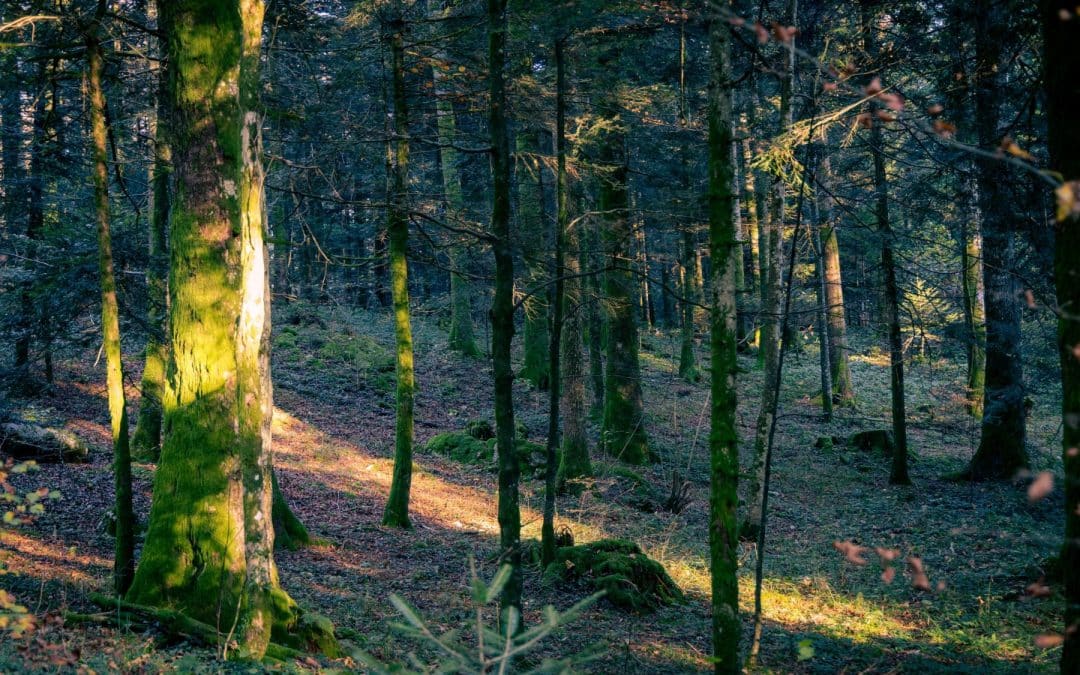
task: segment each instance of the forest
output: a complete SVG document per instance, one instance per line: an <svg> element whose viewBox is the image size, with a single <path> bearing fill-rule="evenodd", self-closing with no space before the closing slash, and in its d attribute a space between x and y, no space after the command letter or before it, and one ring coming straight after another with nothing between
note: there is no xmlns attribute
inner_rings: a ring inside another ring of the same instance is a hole
<svg viewBox="0 0 1080 675"><path fill-rule="evenodd" d="M1080 5L1065 0L0 0L0 673L1080 673Z"/></svg>

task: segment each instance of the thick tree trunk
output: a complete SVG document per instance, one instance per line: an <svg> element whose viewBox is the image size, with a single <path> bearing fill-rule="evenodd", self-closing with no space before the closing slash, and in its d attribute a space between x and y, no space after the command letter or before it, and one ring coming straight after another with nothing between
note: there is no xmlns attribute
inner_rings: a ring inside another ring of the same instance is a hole
<svg viewBox="0 0 1080 675"><path fill-rule="evenodd" d="M711 305L710 328L711 374L709 540L710 546L712 636L715 673L722 674L741 672L738 647L742 628L738 613L738 583L737 483L739 471L736 408L737 402L735 380L737 371L736 342L736 266L741 262L735 252L740 246L733 220L734 174L732 146L731 93L732 86L728 23L719 15L722 5L718 0L709 3L710 14L709 29L712 65L709 93L709 176L708 191L711 267Z"/></svg>
<svg viewBox="0 0 1080 675"><path fill-rule="evenodd" d="M514 332L513 302L514 268L510 225L511 159L506 109L507 100L505 83L507 18L506 13L506 0L488 0L487 7L489 62L489 120L491 147L492 187L493 200L491 222L492 247L495 265L495 287L491 312L492 334L492 359L494 375L494 401L498 455L498 519L500 527L500 559L511 566L512 572L501 593L501 620L512 623L510 612L520 616L523 578L521 565L520 534L521 525L519 499L520 465L516 452L511 359L511 345Z"/></svg>
<svg viewBox="0 0 1080 675"><path fill-rule="evenodd" d="M815 190L815 198L820 214L822 257L826 303L830 373L833 401L842 406L854 404L855 396L848 356L846 329L846 317L837 226L833 213L833 199L825 190ZM832 185L831 161L827 155L822 158L817 176L817 182Z"/></svg>
<svg viewBox="0 0 1080 675"><path fill-rule="evenodd" d="M97 14L86 34L88 69L87 82L90 107L94 195L99 254L98 258L100 279L103 343L106 360L108 399L112 433L116 528L114 570L114 592L121 597L131 584L134 571L134 539L135 527L132 499L131 463L123 372L118 308L111 242L111 220L108 189L107 132L105 117L105 97L102 85L103 57L99 35L101 19L105 10L104 0L99 0Z"/></svg>
<svg viewBox="0 0 1080 675"><path fill-rule="evenodd" d="M404 53L404 23L400 1L395 3L396 17L389 27L390 31L394 132L391 142L391 203L388 212L388 223L391 288L395 322L396 360L396 417L394 466L391 486L382 521L383 525L406 528L412 527L408 516L412 468L414 422L413 418L415 385L414 380L413 350L408 285L408 186L409 158L408 113L405 84Z"/></svg>
<svg viewBox="0 0 1080 675"><path fill-rule="evenodd" d="M168 116L163 107L167 90L167 60L161 60L158 67L157 109L153 122L153 139L154 157L151 170L151 209L149 233L149 257L146 275L147 287L147 323L149 328L141 384L141 396L137 422L132 439L133 451L138 458L156 462L160 453L163 390L165 385L165 368L168 356L165 336L167 328L167 294L168 252L166 246L166 236L170 205L169 165L171 160L171 149L166 121Z"/></svg>
<svg viewBox="0 0 1080 675"><path fill-rule="evenodd" d="M273 631L289 628L296 617L295 605L279 585L273 554L270 423L273 408L269 366L269 293L264 238L260 116L256 112L263 4L258 0L239 0L229 3L183 0L162 4L160 26L168 38L170 73L168 95L177 187L171 219L170 274L169 284L171 345L168 388L164 406L165 433L145 546L128 599L141 604L172 607L236 637L239 654L257 658L265 652Z"/></svg>
<svg viewBox="0 0 1080 675"><path fill-rule="evenodd" d="M1051 168L1060 174L1067 183L1058 189L1058 216L1054 265L1058 307L1058 344L1062 375L1062 444L1065 475L1065 526L1061 568L1064 576L1065 612L1063 630L1064 640L1060 669L1063 675L1080 672L1080 646L1076 631L1080 624L1080 451L1080 363L1077 348L1080 343L1080 214L1075 206L1080 197L1080 127L1076 123L1076 111L1080 106L1080 22L1062 20L1061 13L1075 10L1073 0L1042 0L1040 6L1044 40L1044 82L1047 104L1048 140Z"/></svg>
<svg viewBox="0 0 1080 675"><path fill-rule="evenodd" d="M976 176L982 222L986 325L986 370L981 441L967 471L973 480L1010 480L1019 470L1027 467L1025 389L1023 379L1021 345L1021 325L1022 307L1017 280L1013 273L1017 263L1012 225L1013 206L1009 188L1013 181L1007 164L996 158L977 157ZM1000 145L1001 68L1003 64L1004 46L1010 31L1010 9L1008 3L978 0L974 11L977 67L980 74L976 89L975 118L979 145L987 149Z"/></svg>
<svg viewBox="0 0 1080 675"><path fill-rule="evenodd" d="M636 281L629 252L631 236L628 214L627 167L625 132L618 118L618 101L609 94L600 107L614 122L599 142L598 162L606 168L600 181L598 204L604 226L602 236L610 267L605 276L605 292L607 304L607 334L604 400L601 440L606 453L632 465L648 462L649 454L645 428L639 357L639 341L636 311Z"/></svg>

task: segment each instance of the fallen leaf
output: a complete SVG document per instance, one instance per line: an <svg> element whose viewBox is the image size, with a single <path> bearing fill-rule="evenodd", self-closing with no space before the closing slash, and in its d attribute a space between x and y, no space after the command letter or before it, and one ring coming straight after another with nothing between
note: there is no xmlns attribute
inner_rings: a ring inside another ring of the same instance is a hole
<svg viewBox="0 0 1080 675"><path fill-rule="evenodd" d="M1048 496L1054 490L1054 476L1052 472L1048 471L1043 471L1038 474L1028 487L1027 494L1029 502L1036 502Z"/></svg>

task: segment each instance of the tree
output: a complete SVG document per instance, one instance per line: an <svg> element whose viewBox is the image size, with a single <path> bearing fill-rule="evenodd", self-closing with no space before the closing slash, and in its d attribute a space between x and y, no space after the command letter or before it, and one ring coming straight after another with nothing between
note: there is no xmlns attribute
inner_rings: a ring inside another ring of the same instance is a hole
<svg viewBox="0 0 1080 675"><path fill-rule="evenodd" d="M538 158L540 151L540 132L528 123L516 135L517 238L520 242L523 265L523 280L528 294L523 304L524 320L523 341L524 363L519 376L541 391L548 390L550 377L548 353L549 339L549 303L543 285L548 272L544 206L543 168ZM532 59L527 62L531 73Z"/></svg>
<svg viewBox="0 0 1080 675"><path fill-rule="evenodd" d="M827 189L815 191L815 203L819 210L820 218L822 258L827 322L829 359L833 401L841 405L851 405L854 401L855 395L848 358L845 311L837 223L833 216L833 198ZM814 179L826 186L831 185L831 162L826 155L821 160Z"/></svg>
<svg viewBox="0 0 1080 675"><path fill-rule="evenodd" d="M141 398L137 421L132 440L134 451L140 458L156 460L160 452L161 432L161 411L167 356L165 333L167 329L167 291L168 255L166 239L170 205L170 167L171 151L166 124L167 114L163 107L167 90L167 60L161 60L157 67L158 84L156 112L153 127L154 137L153 144L154 152L150 178L152 187L149 235L149 258L146 272L148 337L144 353L144 364L141 382Z"/></svg>
<svg viewBox="0 0 1080 675"><path fill-rule="evenodd" d="M390 204L387 215L388 223L390 269L396 344L396 423L394 469L390 493L382 521L384 525L411 528L408 514L412 467L414 384L413 349L409 302L407 253L408 245L408 194L409 164L408 109L405 86L404 45L405 20L400 0L395 0L392 10L394 14L389 25L393 110L393 134L388 151L391 159Z"/></svg>
<svg viewBox="0 0 1080 675"><path fill-rule="evenodd" d="M511 622L508 615L511 611L520 616L522 585L520 538L521 527L519 501L520 463L516 452L511 359L511 346L514 330L514 304L513 300L514 268L510 227L510 182L511 162L506 107L506 35L507 29L506 0L487 0L487 21L489 76L489 126L491 146L492 190L493 199L490 228L492 249L495 263L495 286L491 312L492 334L492 360L494 375L494 400L498 454L498 512L501 558L512 567L510 576L501 593L501 609L503 620Z"/></svg>
<svg viewBox="0 0 1080 675"><path fill-rule="evenodd" d="M169 79L166 93L177 187L171 216L169 385L163 411L165 434L146 539L128 599L139 604L171 607L235 636L241 653L258 658L266 651L273 632L289 628L297 618L297 608L279 584L273 553L270 417L273 409L269 367L269 292L263 233L264 222L260 116L256 110L263 7L261 0L218 1L180 0L162 5L159 25L168 38Z"/></svg>
<svg viewBox="0 0 1080 675"><path fill-rule="evenodd" d="M1062 562L1065 602L1064 641L1060 667L1062 675L1080 672L1080 645L1077 641L1077 628L1080 624L1080 454L1076 449L1080 444L1080 360L1077 348L1080 343L1080 191L1080 127L1076 124L1075 112L1080 106L1080 55L1076 48L1080 35L1080 23L1075 14L1075 5L1069 0L1040 0L1040 10L1044 44L1044 83L1047 105L1048 143L1051 168L1060 174L1065 182L1057 188L1058 204L1054 271L1058 308L1058 343L1062 382L1062 444L1065 473L1065 526Z"/></svg>
<svg viewBox="0 0 1080 675"><path fill-rule="evenodd" d="M597 164L600 171L598 205L603 224L602 241L609 260L604 285L607 304L607 327L606 364L602 432L602 444L606 453L627 463L642 464L648 461L649 455L645 426L638 347L639 342L636 312L637 303L637 284L629 249L632 240L628 207L626 138L623 123L618 117L618 98L606 91L598 105L607 119L604 129L598 132Z"/></svg>
<svg viewBox="0 0 1080 675"><path fill-rule="evenodd" d="M878 233L881 238L881 260L884 279L884 301L890 360L890 380L893 444L892 459L889 484L911 484L908 473L904 373L904 360L899 311L899 296L894 249L895 237L890 218L889 189L885 163L885 154L882 125L889 115L875 96L869 103L868 112L864 114L869 126L869 142L874 168L875 215ZM877 0L862 0L861 13L864 51L872 59L877 56ZM880 80L875 78L867 88L868 95L880 92Z"/></svg>
<svg viewBox="0 0 1080 675"><path fill-rule="evenodd" d="M731 91L733 87L729 41L730 28L723 13L724 5L720 0L712 0L708 5L711 60L708 109L709 176L708 181L709 237L712 264L710 324L711 378L709 534L712 605L712 639L716 673L741 673L738 655L739 638L742 630L738 615L738 569L737 485L739 470L736 424L736 292L736 249L740 246L733 218L734 198L734 173L732 147Z"/></svg>
<svg viewBox="0 0 1080 675"><path fill-rule="evenodd" d="M974 480L1008 480L1028 465L1026 445L1026 413L1021 352L1021 299L1014 271L1017 259L1012 224L1012 198L1009 193L1011 169L995 157L980 156L975 159L979 207L982 219L986 330L985 379L981 440L968 468L969 477ZM974 11L977 79L975 94L975 120L978 142L984 149L1001 145L1000 119L1001 75L1005 44L1009 37L1012 3L977 0Z"/></svg>
<svg viewBox="0 0 1080 675"><path fill-rule="evenodd" d="M94 195L99 254L98 259L101 295L101 313L104 351L106 356L107 388L112 433L116 528L114 568L114 592L122 596L131 584L135 566L135 518L132 505L131 461L121 347L119 316L113 261L108 181L107 134L105 114L106 104L102 78L104 60L100 38L101 23L106 7L105 0L99 0L95 14L85 32L88 73L87 78L90 107Z"/></svg>

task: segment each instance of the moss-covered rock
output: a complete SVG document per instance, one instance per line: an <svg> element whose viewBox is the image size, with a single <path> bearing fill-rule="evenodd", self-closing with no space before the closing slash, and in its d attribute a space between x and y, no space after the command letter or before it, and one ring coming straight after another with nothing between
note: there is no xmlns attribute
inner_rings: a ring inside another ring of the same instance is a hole
<svg viewBox="0 0 1080 675"><path fill-rule="evenodd" d="M446 457L465 464L484 464L494 461L494 444L490 442L484 442L464 432L447 432L436 435L424 445L426 451Z"/></svg>
<svg viewBox="0 0 1080 675"><path fill-rule="evenodd" d="M495 437L495 433L493 427L487 420L471 420L466 425L465 432L476 439L483 441L489 440Z"/></svg>
<svg viewBox="0 0 1080 675"><path fill-rule="evenodd" d="M616 539L608 539L577 546L562 547L558 549L558 560L547 567L544 574L545 582L552 583L559 580L587 580L595 590L606 591L606 598L613 604L623 609L639 612L652 611L660 606L684 602L684 595L661 564L645 555L635 542Z"/></svg>

